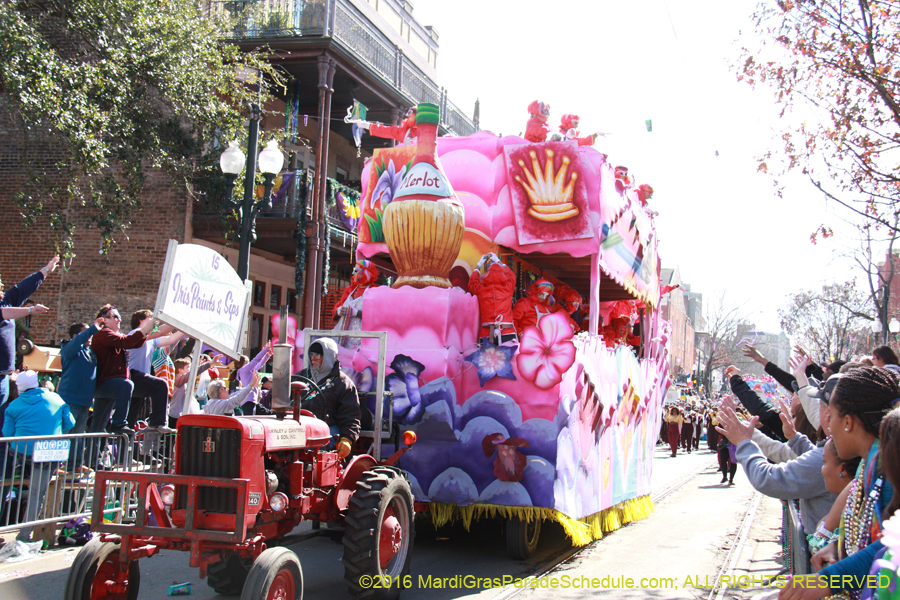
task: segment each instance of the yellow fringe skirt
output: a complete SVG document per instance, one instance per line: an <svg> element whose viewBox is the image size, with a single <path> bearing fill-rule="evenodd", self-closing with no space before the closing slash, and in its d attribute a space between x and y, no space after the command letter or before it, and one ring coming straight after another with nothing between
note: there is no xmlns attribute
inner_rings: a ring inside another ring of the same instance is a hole
<svg viewBox="0 0 900 600"><path fill-rule="evenodd" d="M581 519L574 519L554 509L539 507L520 507L485 504L474 504L466 506L436 502L430 503L430 510L435 528L461 519L466 530L470 529L472 522L485 518L517 518L530 523L533 519L551 520L559 523L575 546L583 546L602 538L604 534L615 530L630 522L643 519L653 512L654 507L649 495L624 501L616 505Z"/></svg>

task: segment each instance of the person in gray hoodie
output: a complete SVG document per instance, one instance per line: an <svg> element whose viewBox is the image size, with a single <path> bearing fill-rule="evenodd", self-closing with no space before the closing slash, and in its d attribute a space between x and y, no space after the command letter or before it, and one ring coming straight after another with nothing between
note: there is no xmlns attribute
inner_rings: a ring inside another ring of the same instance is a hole
<svg viewBox="0 0 900 600"><path fill-rule="evenodd" d="M770 464L759 446L751 439L759 418L755 416L748 422L740 421L732 407L724 406L719 414L720 425L717 430L737 446L736 457L754 488L765 495L782 500L799 499L801 520L804 532L815 532L819 522L830 510L837 496L828 491L821 471L824 460L824 444L819 444L804 453L798 446L795 450L799 457L781 464ZM806 437L798 435L786 417L781 414L788 445L803 443Z"/></svg>
<svg viewBox="0 0 900 600"><path fill-rule="evenodd" d="M325 421L332 430L332 434L339 437L335 448L341 458L345 458L350 453L353 443L358 439L360 430L360 405L356 387L351 379L341 371L338 359L338 348L336 342L329 338L320 338L309 346L309 367L303 370L300 375L316 383L318 387L318 392L305 398L302 403L302 408L309 410L318 418Z"/></svg>

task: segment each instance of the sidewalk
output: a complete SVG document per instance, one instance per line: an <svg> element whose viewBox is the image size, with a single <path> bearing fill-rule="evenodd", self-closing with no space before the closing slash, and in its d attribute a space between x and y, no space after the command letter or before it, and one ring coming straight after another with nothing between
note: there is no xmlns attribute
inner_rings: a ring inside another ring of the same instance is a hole
<svg viewBox="0 0 900 600"><path fill-rule="evenodd" d="M732 581L747 582L745 588L731 586L726 590L717 592L715 598L734 600L755 600L761 596L765 597L767 589L776 590L773 586L759 583L771 578L775 574L780 572L784 565L781 539L782 535L782 502L763 496L747 535L735 558L735 568L730 574Z"/></svg>

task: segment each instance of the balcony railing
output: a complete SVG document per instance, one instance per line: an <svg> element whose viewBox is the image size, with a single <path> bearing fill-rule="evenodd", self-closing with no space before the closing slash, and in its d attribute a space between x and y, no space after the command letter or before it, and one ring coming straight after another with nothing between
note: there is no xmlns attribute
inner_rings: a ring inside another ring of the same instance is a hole
<svg viewBox="0 0 900 600"><path fill-rule="evenodd" d="M460 136L470 135L476 131L473 121L448 99L447 91L440 87L413 62L410 58L364 15L347 0L206 0L207 14L231 17L234 23L227 36L234 39L273 37L308 37L330 38L345 49L404 96L411 105L421 102L435 103L441 107L442 127Z"/></svg>

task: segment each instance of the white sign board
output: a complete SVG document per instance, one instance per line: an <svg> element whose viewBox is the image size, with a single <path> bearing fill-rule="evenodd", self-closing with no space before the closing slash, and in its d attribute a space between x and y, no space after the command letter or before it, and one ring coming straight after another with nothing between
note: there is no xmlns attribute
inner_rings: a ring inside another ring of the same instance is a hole
<svg viewBox="0 0 900 600"><path fill-rule="evenodd" d="M33 448L33 462L65 461L69 458L70 439L57 439L55 440L35 440Z"/></svg>
<svg viewBox="0 0 900 600"><path fill-rule="evenodd" d="M239 358L244 330L247 325L251 281L243 282L225 258L213 250L204 246L192 244L178 244L175 240L170 240L154 313L156 317L232 358Z"/></svg>

